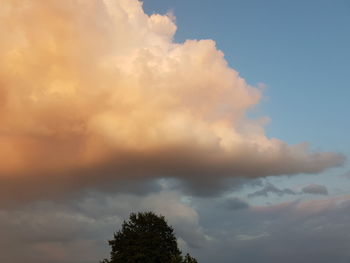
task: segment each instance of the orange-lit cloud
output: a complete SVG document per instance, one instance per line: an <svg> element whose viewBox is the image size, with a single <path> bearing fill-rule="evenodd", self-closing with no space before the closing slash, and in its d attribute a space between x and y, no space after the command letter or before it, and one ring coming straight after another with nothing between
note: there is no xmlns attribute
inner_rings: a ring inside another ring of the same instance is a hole
<svg viewBox="0 0 350 263"><path fill-rule="evenodd" d="M343 164L344 156L331 153L311 153L305 144L290 146L277 139L270 139L265 136L262 122L245 118L246 111L259 102L261 95L259 90L246 84L236 71L228 67L222 52L217 50L212 40L189 40L183 43L174 43L172 39L176 29L172 16L156 14L149 16L143 12L141 3L135 0L113 0L68 1L3 0L0 7L0 124L0 190L2 199L25 195L39 196L108 182L114 179L157 176L189 178L193 181L222 177L257 177L269 175L304 173L317 173L329 167Z"/></svg>

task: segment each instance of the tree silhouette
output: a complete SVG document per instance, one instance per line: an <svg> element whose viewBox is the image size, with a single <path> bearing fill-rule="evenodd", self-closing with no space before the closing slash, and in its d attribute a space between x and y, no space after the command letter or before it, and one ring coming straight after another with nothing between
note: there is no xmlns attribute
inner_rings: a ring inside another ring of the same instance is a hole
<svg viewBox="0 0 350 263"><path fill-rule="evenodd" d="M145 212L143 213L131 213L129 220L123 222L121 230L114 234L114 239L108 242L111 248L110 260L105 259L100 263L197 263L197 261L188 254L183 258L179 249L177 243L173 228L167 224L163 216L154 214L153 212Z"/></svg>

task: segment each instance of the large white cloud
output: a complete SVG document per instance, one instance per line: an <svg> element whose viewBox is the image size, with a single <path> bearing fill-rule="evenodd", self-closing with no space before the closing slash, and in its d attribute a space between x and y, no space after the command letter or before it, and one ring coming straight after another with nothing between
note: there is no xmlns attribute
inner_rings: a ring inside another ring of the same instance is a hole
<svg viewBox="0 0 350 263"><path fill-rule="evenodd" d="M331 153L311 152L306 144L291 146L277 139L266 138L262 121L245 118L247 111L259 102L262 92L250 86L232 69L228 67L222 52L218 51L213 40L189 40L183 43L175 43L172 39L177 28L171 16L156 14L149 16L144 13L141 3L135 0L48 1L22 0L3 0L0 7L0 35L7 36L0 39L0 172L0 196L2 200L35 198L75 191L82 188L108 184L114 180L127 178L170 177L180 178L192 182L218 180L229 177L260 177L270 175L306 173L316 173L330 167L343 164L344 156Z"/></svg>

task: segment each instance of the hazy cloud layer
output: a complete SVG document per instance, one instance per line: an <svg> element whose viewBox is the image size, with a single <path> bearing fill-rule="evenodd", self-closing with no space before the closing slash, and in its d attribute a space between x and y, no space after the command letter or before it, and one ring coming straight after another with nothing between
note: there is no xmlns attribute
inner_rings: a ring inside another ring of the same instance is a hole
<svg viewBox="0 0 350 263"><path fill-rule="evenodd" d="M235 211L229 210L218 210L216 202L206 202L200 206L203 227L212 238L212 243L199 253L200 262L210 262L231 263L233 258L236 262L264 263L278 261L289 263L296 262L306 263L313 262L347 262L350 257L348 246L350 242L350 237L348 233L350 215L349 196L343 196L326 200L322 200L290 202L267 206L252 206L248 209Z"/></svg>
<svg viewBox="0 0 350 263"><path fill-rule="evenodd" d="M112 182L128 178L176 177L190 182L192 187L200 187L196 182L218 181L222 178L235 177L247 177L254 178L272 175L306 173L317 173L327 168L343 164L344 155L324 152L312 152L306 143L291 146L277 139L266 138L264 131L264 120L251 120L244 117L247 111L259 102L262 94L257 88L251 87L232 69L228 67L222 52L218 51L213 40L189 40L183 43L174 43L172 39L176 29L172 16L156 14L149 16L143 12L141 3L134 0L48 1L24 0L2 0L0 8L0 34L5 37L0 38L0 199L4 202L11 200L28 200L59 195L90 187L111 186Z"/></svg>
<svg viewBox="0 0 350 263"><path fill-rule="evenodd" d="M174 227L183 251L188 251L204 263L218 262L223 263L231 263L233 257L236 262L270 262L275 259L288 263L297 261L302 263L315 262L346 262L350 255L348 247L350 240L348 232L350 225L350 195L324 200L289 202L267 206L251 206L245 209L234 209L221 205L226 199L209 199L185 200L180 194L173 191L163 191L153 194L148 194L143 197L128 194L106 195L98 193L86 195L85 197L61 203L53 202L39 202L14 209L0 210L0 226L2 237L0 241L0 262L19 263L25 261L29 263L93 263L109 255L109 248L106 241L112 238L113 232L120 228L122 221L128 218L129 212L151 210L163 214Z"/></svg>
<svg viewBox="0 0 350 263"><path fill-rule="evenodd" d="M114 232L120 229L123 220L128 218L131 212L152 210L165 216L169 223L174 227L183 251L188 251L194 247L199 248L205 245L208 238L199 225L199 217L196 211L181 200L181 196L174 192L160 192L156 194L149 194L144 197L127 194L111 195L91 194L68 203L41 202L14 209L0 210L0 227L2 236L0 240L0 262L6 262L17 263L25 261L29 263L70 263L74 262L83 263L95 263L104 258L108 257L110 250L106 241L112 238ZM21 253L17 253L20 246Z"/></svg>

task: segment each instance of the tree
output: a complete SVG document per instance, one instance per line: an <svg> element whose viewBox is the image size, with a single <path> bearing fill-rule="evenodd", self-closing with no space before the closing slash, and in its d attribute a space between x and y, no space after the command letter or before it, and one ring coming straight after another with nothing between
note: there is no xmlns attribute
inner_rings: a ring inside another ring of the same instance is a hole
<svg viewBox="0 0 350 263"><path fill-rule="evenodd" d="M187 253L184 260L183 259L183 263L198 263L196 259L192 257Z"/></svg>
<svg viewBox="0 0 350 263"><path fill-rule="evenodd" d="M110 260L105 259L100 263L197 263L197 261L188 254L183 258L179 249L177 243L173 228L167 224L163 216L154 214L153 212L146 212L142 213L131 213L129 220L123 222L121 230L114 234L114 239L108 242L112 250L110 256Z"/></svg>

